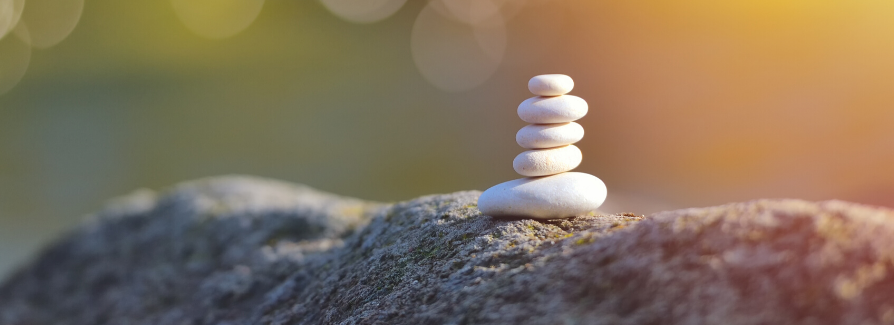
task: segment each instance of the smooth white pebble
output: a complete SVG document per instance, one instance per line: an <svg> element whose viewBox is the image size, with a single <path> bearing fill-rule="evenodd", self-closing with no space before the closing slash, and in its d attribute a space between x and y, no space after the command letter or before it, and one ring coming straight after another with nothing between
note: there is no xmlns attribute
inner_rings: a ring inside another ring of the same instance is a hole
<svg viewBox="0 0 894 325"><path fill-rule="evenodd" d="M558 147L575 143L581 140L584 135L584 129L580 124L573 122L550 124L534 124L528 125L519 130L516 136L516 140L519 145L528 149L538 149Z"/></svg>
<svg viewBox="0 0 894 325"><path fill-rule="evenodd" d="M607 196L607 189L605 185L598 177L584 173L570 172L544 177L534 177L518 179L502 183L494 186L485 191L478 199L478 209L485 215L497 217L522 217L540 219L563 218L586 215L597 210L603 203Z"/></svg>
<svg viewBox="0 0 894 325"><path fill-rule="evenodd" d="M543 176L556 174L572 170L578 166L582 160L582 154L579 148L573 145L568 145L560 147L545 149L536 149L523 152L516 157L513 162L513 166L516 172L523 176Z"/></svg>
<svg viewBox="0 0 894 325"><path fill-rule="evenodd" d="M574 88L574 82L569 76L562 74L546 74L536 76L529 80L528 89L534 94L540 96L557 96L569 93Z"/></svg>
<svg viewBox="0 0 894 325"><path fill-rule="evenodd" d="M579 97L571 95L561 95L563 96L547 97L540 96L530 98L524 101L519 105L517 113L521 119L528 123L541 124L562 123L575 121L585 116L588 110L588 105L585 100Z"/></svg>

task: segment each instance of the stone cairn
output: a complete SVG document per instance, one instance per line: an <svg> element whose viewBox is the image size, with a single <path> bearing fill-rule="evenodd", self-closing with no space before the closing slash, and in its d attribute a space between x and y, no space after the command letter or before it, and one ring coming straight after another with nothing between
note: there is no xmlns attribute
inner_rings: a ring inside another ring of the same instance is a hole
<svg viewBox="0 0 894 325"><path fill-rule="evenodd" d="M528 150L518 155L512 163L516 172L527 177L498 184L485 191L477 202L482 214L501 217L521 217L541 219L563 218L584 215L595 211L604 201L607 195L606 185L598 178L585 173L570 172L582 162L582 152L573 144L583 139L584 131L581 125L574 122L586 115L589 106L582 98L568 94L575 85L568 75L551 74L536 76L529 81L528 88L536 97L529 98L519 105L518 114L521 119L531 124L522 128L516 135L517 143Z"/></svg>

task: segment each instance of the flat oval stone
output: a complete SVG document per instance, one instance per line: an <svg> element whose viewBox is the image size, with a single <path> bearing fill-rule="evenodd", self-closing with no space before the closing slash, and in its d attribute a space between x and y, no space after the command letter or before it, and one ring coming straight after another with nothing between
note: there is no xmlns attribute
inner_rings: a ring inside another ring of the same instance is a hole
<svg viewBox="0 0 894 325"><path fill-rule="evenodd" d="M524 176L543 176L556 174L572 170L578 166L582 160L582 154L579 148L573 145L568 145L556 148L528 150L518 155L513 162L513 166L516 172Z"/></svg>
<svg viewBox="0 0 894 325"><path fill-rule="evenodd" d="M538 75L529 80L528 87L533 94L540 96L557 96L569 93L574 88L574 82L569 76L562 74L548 74L544 75Z"/></svg>
<svg viewBox="0 0 894 325"><path fill-rule="evenodd" d="M584 129L580 124L573 122L553 124L536 124L528 125L519 130L516 136L516 140L519 145L528 149L538 149L558 147L575 143L581 140L584 135Z"/></svg>
<svg viewBox="0 0 894 325"><path fill-rule="evenodd" d="M484 192L478 199L478 207L482 214L497 217L524 217L542 219L564 218L585 215L598 209L606 199L607 189L605 185L598 177L584 173L570 172L551 176L516 179L493 186Z"/></svg>
<svg viewBox="0 0 894 325"><path fill-rule="evenodd" d="M541 124L562 123L575 121L585 116L588 110L588 105L585 100L579 97L571 95L564 95L552 97L543 97L539 96L530 98L521 103L518 108L518 114L521 119L528 123Z"/></svg>

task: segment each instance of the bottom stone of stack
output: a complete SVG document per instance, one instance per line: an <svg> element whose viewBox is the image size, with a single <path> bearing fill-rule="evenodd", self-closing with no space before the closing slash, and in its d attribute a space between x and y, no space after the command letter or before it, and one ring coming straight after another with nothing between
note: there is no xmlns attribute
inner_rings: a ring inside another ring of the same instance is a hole
<svg viewBox="0 0 894 325"><path fill-rule="evenodd" d="M478 208L483 214L498 217L522 217L542 219L564 218L585 215L598 209L604 201L607 195L607 190L605 185L598 177L584 173L568 172L555 175L540 177L532 177L513 180L496 185L485 191L478 199Z"/></svg>

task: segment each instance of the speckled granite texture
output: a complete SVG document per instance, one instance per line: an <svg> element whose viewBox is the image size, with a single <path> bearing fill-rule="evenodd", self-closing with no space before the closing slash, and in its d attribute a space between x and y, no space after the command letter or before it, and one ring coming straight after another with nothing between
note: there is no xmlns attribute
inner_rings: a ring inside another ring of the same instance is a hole
<svg viewBox="0 0 894 325"><path fill-rule="evenodd" d="M249 177L221 177L185 183L160 194L145 190L118 200L0 285L0 325L51 324L663 324L894 324L894 215L892 211L836 201L763 200L712 207L665 212L645 217L632 214L583 216L565 220L496 219L481 215L475 205L479 191L428 196L391 205L335 196L297 185Z"/></svg>

